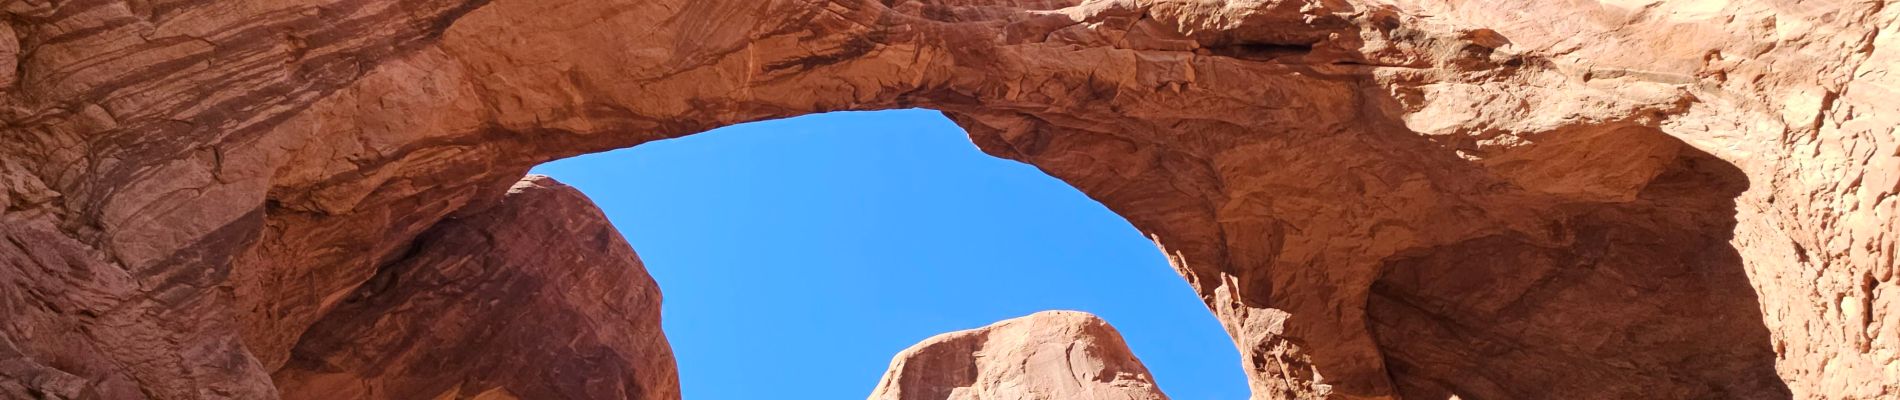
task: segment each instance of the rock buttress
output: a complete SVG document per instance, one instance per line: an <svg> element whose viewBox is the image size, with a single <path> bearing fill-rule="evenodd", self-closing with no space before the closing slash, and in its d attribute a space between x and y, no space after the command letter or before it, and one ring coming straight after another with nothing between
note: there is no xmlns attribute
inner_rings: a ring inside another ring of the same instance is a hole
<svg viewBox="0 0 1900 400"><path fill-rule="evenodd" d="M303 335L288 364L274 375L284 399L624 399L663 400L680 398L676 366L660 325L661 292L620 234L580 192L546 177L531 176L514 185L498 204L448 220L423 234L402 259L388 266Z"/></svg>

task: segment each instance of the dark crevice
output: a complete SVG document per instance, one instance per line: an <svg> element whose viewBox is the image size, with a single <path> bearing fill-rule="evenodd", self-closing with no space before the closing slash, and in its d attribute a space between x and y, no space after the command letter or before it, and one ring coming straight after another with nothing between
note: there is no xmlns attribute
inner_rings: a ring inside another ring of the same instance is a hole
<svg viewBox="0 0 1900 400"><path fill-rule="evenodd" d="M1292 57L1303 57L1311 53L1314 49L1314 44L1242 43L1206 48L1215 55L1253 61L1272 61Z"/></svg>

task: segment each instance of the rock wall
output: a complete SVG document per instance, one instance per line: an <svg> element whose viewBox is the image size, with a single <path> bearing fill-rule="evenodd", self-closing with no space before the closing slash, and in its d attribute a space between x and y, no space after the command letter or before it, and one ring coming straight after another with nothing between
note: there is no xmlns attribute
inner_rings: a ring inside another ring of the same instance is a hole
<svg viewBox="0 0 1900 400"><path fill-rule="evenodd" d="M874 400L967 400L1000 399L1047 400L1062 399L1087 400L1167 400L1154 383L1146 368L1128 349L1117 331L1093 314L1069 311L1045 311L980 328L943 334L930 338L899 353L869 399Z"/></svg>
<svg viewBox="0 0 1900 400"><path fill-rule="evenodd" d="M420 236L402 258L385 268L305 332L286 365L273 374L283 399L680 399L675 361L660 326L660 292L629 246L601 212L576 190L546 177L531 176L514 185L497 205L443 221Z"/></svg>
<svg viewBox="0 0 1900 400"><path fill-rule="evenodd" d="M1114 209L1156 240L1236 339L1257 398L1613 398L1639 393L1686 398L1878 398L1900 395L1900 285L1895 279L1900 162L1895 99L1900 9L1883 0L1798 1L1094 0L518 0L19 1L5 3L1 69L0 202L0 390L126 398L272 398L271 371L284 371L300 342L353 340L311 332L442 221L488 209L533 164L756 120L827 111L927 107L945 111L987 152L1035 165Z"/></svg>

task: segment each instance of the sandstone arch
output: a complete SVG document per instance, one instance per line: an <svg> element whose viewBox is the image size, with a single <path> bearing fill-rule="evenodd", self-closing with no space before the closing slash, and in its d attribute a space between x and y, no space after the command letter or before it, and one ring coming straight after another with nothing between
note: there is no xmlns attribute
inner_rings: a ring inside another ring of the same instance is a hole
<svg viewBox="0 0 1900 400"><path fill-rule="evenodd" d="M78 1L8 4L7 130L0 154L10 275L0 300L10 319L0 350L33 390L167 398L271 398L269 377L304 331L424 230L450 215L493 201L533 163L755 120L834 110L927 106L950 114L986 152L1036 165L1106 204L1157 239L1244 351L1257 398L1511 394L1538 381L1505 381L1489 387L1447 387L1414 350L1371 327L1409 326L1381 302L1442 291L1397 269L1504 272L1460 266L1442 259L1500 246L1484 257L1543 265L1574 258L1580 234L1596 229L1695 238L1695 249L1656 241L1622 256L1685 259L1712 249L1727 261L1686 270L1721 269L1719 284L1687 292L1645 287L1616 299L1733 291L1744 276L1758 303L1723 296L1721 318L1696 327L1734 326L1769 351L1679 354L1677 358L1614 360L1626 373L1650 365L1734 365L1749 375L1674 375L1643 387L1696 398L1739 387L1811 398L1875 397L1898 392L1893 232L1900 166L1892 115L1895 8L1881 2L1464 3L1427 1L972 0L968 1L266 1L238 3ZM1510 371L1533 357L1460 367ZM1683 205L1657 200L1664 189L1685 191ZM1715 178L1681 178L1690 171L1718 171Z"/></svg>

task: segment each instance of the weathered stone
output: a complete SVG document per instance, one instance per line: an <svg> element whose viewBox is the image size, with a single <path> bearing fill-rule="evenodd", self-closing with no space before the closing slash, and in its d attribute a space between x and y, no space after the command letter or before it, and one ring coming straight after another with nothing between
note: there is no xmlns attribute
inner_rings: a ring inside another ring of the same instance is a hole
<svg viewBox="0 0 1900 400"><path fill-rule="evenodd" d="M123 2L74 0L6 3L15 67L0 101L0 236L0 332L29 368L80 377L108 397L269 398L268 372L284 366L297 342L312 340L310 329L441 221L485 210L533 164L761 119L828 111L923 107L943 110L991 154L1031 163L1101 201L1157 240L1238 343L1257 398L1535 397L1612 398L1631 393L1688 397L1882 398L1900 395L1900 139L1900 92L1900 9L1888 1L1774 1L1096 0L616 0Z"/></svg>
<svg viewBox="0 0 1900 400"><path fill-rule="evenodd" d="M674 359L660 327L660 291L627 244L602 213L577 191L547 177L531 176L514 185L497 205L440 223L417 238L412 248L313 326L294 350L291 361L274 376L284 399L455 399L464 398L581 399L678 399L680 395Z"/></svg>
<svg viewBox="0 0 1900 400"><path fill-rule="evenodd" d="M981 328L943 334L930 338L899 353L869 400L1165 400L1146 368L1130 351L1117 331L1096 316L1075 311L1047 311L1000 322Z"/></svg>

